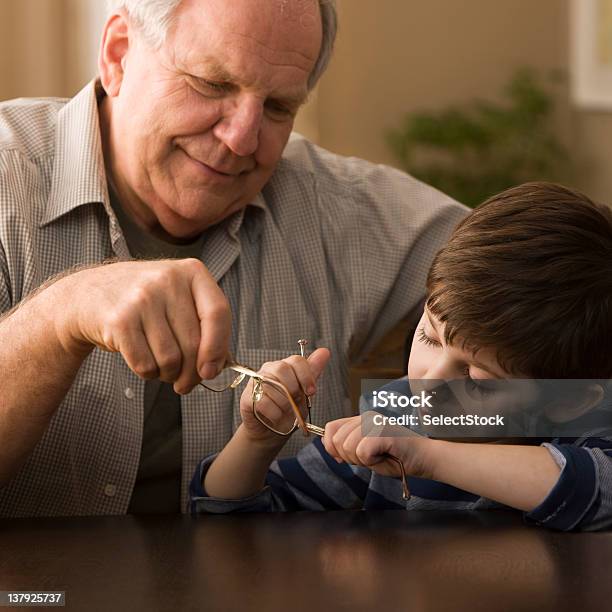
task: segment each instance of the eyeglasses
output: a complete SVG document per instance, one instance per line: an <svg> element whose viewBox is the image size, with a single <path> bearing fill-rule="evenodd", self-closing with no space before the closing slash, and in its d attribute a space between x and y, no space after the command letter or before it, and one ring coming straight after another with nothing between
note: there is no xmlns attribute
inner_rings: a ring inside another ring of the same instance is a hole
<svg viewBox="0 0 612 612"><path fill-rule="evenodd" d="M218 393L235 389L248 377L253 381L252 398L252 408L253 414L258 421L268 429L278 435L287 437L294 433L298 428L302 430L305 436L312 434L323 437L326 429L309 423L312 406L311 399L301 387L300 397L296 400L286 386L280 381L270 376L263 375L229 357L223 369L218 376L210 380L203 380L199 384L208 390ZM258 404L265 395L275 403L275 398L280 401L286 400L291 408L293 414L289 417L280 409L281 417L279 421L273 421L258 410ZM388 458L397 463L401 476L403 499L408 500L410 496L403 464L400 459L388 453ZM305 346L309 343L305 340L298 340L301 357L306 357Z"/></svg>

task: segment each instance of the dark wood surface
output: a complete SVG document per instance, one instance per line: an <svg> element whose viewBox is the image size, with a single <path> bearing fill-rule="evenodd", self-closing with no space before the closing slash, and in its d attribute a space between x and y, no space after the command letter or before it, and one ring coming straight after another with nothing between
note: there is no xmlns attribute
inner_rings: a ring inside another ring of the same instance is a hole
<svg viewBox="0 0 612 612"><path fill-rule="evenodd" d="M383 511L379 512L342 512L190 517L162 516L0 520L0 590L65 590L68 610L205 610L320 611L402 610L443 611L609 610L612 605L612 533L560 534L524 525L517 514L500 511L473 513Z"/></svg>

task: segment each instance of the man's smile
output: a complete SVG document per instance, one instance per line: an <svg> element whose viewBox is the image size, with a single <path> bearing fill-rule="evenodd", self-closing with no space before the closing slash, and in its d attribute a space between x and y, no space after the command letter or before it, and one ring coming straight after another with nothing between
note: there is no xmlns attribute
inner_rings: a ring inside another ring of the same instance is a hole
<svg viewBox="0 0 612 612"><path fill-rule="evenodd" d="M197 168L199 172L214 180L225 182L231 182L247 172L249 171L247 170L222 168L220 165L207 163L198 159L191 155L184 149L179 146L177 148L186 156L191 163L191 165Z"/></svg>

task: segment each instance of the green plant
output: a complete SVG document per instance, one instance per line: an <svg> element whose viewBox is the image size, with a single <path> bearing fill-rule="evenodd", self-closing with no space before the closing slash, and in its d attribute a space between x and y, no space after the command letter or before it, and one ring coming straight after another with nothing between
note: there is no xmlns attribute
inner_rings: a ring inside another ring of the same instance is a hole
<svg viewBox="0 0 612 612"><path fill-rule="evenodd" d="M423 112L408 114L399 128L390 132L388 138L389 145L404 169L413 175L470 206L477 205L492 195L514 185L531 180L553 180L569 165L567 154L554 133L551 123L554 107L553 97L530 70L524 69L516 73L504 90L503 102L499 104L477 100L465 107L452 107L440 112Z"/></svg>

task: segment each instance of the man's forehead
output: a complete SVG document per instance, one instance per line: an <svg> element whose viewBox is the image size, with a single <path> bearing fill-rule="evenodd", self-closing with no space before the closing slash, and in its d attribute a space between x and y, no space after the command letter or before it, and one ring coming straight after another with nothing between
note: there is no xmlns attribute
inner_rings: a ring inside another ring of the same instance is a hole
<svg viewBox="0 0 612 612"><path fill-rule="evenodd" d="M320 18L319 11L318 0L272 0L275 2L281 18L300 23L304 27L315 26Z"/></svg>
<svg viewBox="0 0 612 612"><path fill-rule="evenodd" d="M260 61L271 67L294 69L307 73L313 69L320 51L321 37L321 22L317 0L233 0L229 3L225 0L184 0L177 14L173 39L169 45L177 45L175 52L194 73L205 64L207 72L214 67L218 73L218 80L230 81L247 66L253 68ZM313 17L313 23L308 22Z"/></svg>
<svg viewBox="0 0 612 612"><path fill-rule="evenodd" d="M194 25L198 22L206 21L210 29L254 39L273 48L281 40L289 50L301 46L305 41L318 42L322 26L319 0L230 0L183 0L177 12L177 17L185 16L186 25ZM318 55L318 48L314 55Z"/></svg>

